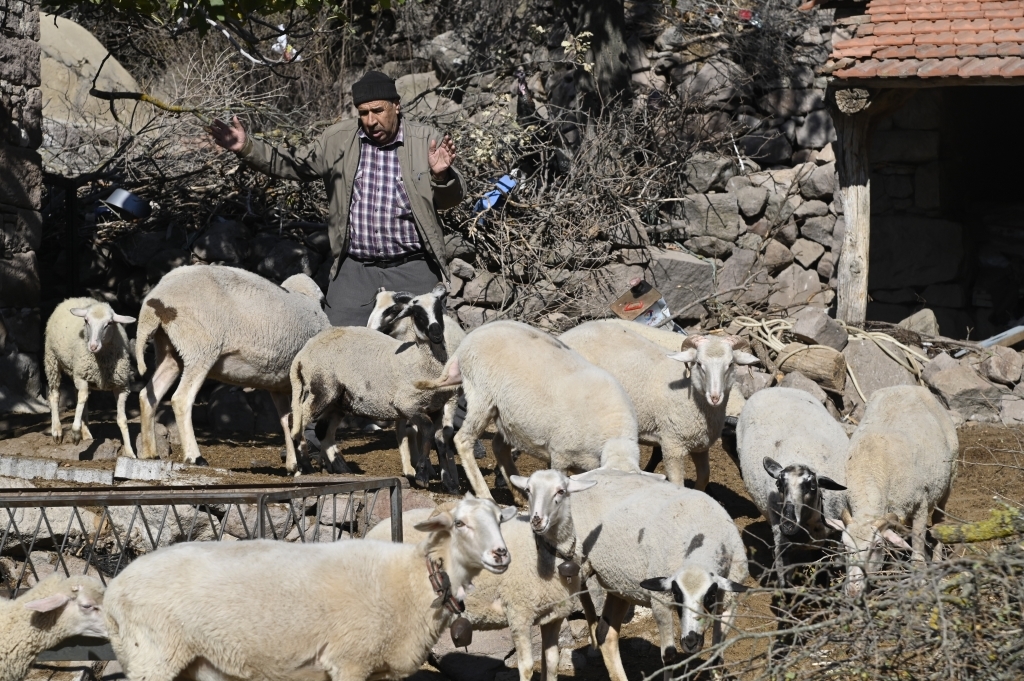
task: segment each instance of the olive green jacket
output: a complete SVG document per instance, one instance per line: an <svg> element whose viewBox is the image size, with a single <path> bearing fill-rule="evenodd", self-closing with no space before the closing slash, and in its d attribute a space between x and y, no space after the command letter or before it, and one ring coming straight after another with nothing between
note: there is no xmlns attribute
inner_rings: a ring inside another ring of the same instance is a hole
<svg viewBox="0 0 1024 681"><path fill-rule="evenodd" d="M306 181L323 178L329 203L328 231L334 262L331 272L331 280L336 276L341 256L347 252L349 234L348 225L353 179L357 172L359 157L358 119L347 119L329 127L313 142L297 148L290 145L276 147L248 135L245 146L238 154L248 165L266 174L283 179ZM421 241L447 278L448 274L444 240L437 211L453 207L461 202L467 191L464 179L453 166L446 182L442 184L432 181L428 159L430 140L442 141L443 135L432 127L403 119L403 143L398 148L402 177L410 199L413 215Z"/></svg>

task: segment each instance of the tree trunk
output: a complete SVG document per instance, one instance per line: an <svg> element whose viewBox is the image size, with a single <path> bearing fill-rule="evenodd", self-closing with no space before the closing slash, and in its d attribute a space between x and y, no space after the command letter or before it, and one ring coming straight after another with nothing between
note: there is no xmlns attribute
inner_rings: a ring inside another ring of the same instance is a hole
<svg viewBox="0 0 1024 681"><path fill-rule="evenodd" d="M593 73L578 70L578 86L583 96L583 105L589 111L599 111L616 98L628 94L631 80L624 27L625 21L622 0L578 0L575 4L577 34L588 30L592 35L586 60L593 63Z"/></svg>

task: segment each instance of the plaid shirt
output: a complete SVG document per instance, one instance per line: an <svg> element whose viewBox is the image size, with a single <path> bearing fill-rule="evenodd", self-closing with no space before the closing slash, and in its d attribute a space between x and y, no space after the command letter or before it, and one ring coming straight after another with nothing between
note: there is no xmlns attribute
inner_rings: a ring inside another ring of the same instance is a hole
<svg viewBox="0 0 1024 681"><path fill-rule="evenodd" d="M349 255L361 260L390 260L421 251L422 245L413 216L409 196L402 180L397 147L403 143L403 130L400 124L396 138L391 143L381 146L375 145L360 127L358 134L360 142L360 158L354 182L349 212Z"/></svg>

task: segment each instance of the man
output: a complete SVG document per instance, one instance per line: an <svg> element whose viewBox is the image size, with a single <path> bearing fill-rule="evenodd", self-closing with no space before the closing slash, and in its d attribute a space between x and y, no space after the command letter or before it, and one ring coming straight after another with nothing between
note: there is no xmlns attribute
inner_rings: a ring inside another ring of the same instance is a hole
<svg viewBox="0 0 1024 681"><path fill-rule="evenodd" d="M366 326L378 288L421 294L429 291L447 274L444 240L436 211L456 206L467 193L463 177L452 165L456 152L452 140L431 127L402 119L400 100L393 80L381 72L369 71L352 86L353 101L359 112L359 120L345 120L330 127L315 141L301 148L277 147L248 136L236 116L230 125L216 119L209 129L218 145L237 154L247 165L277 178L305 181L324 179L329 202L328 232L334 260L327 295L327 315L334 326Z"/></svg>

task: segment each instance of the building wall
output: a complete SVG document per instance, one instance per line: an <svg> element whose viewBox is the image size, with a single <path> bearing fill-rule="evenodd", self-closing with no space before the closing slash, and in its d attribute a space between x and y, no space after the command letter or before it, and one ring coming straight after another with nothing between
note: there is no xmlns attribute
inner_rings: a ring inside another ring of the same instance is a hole
<svg viewBox="0 0 1024 681"><path fill-rule="evenodd" d="M898 321L924 306L935 311L943 334L952 337L982 339L1013 325L1023 314L1020 292L1024 262L1024 204L1024 192L1020 190L1019 169L1024 152L1024 139L1015 133L1015 117L1024 103L1024 87L971 87L920 89L898 110L879 122L870 139L872 215L868 319Z"/></svg>
<svg viewBox="0 0 1024 681"><path fill-rule="evenodd" d="M0 349L0 402L18 397L38 397L40 388L38 364L41 342L39 310L40 298L40 275L36 258L42 235L41 198L43 181L41 156L36 151L41 142L42 99L40 89L39 11L37 3L30 0L0 0L0 231L0 306L8 336L5 348Z"/></svg>

